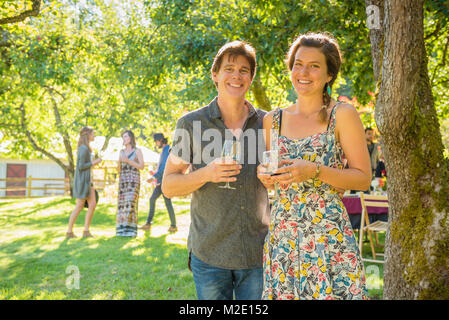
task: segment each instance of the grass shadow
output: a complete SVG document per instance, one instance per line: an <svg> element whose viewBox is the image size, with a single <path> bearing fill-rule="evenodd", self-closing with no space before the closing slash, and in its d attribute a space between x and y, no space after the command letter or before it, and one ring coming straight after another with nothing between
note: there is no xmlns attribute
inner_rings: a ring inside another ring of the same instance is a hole
<svg viewBox="0 0 449 320"><path fill-rule="evenodd" d="M0 294L0 299L11 299L16 298L37 299L56 297L60 299L195 299L193 280L186 264L187 258L187 251L185 246L167 243L165 235L156 238L150 237L131 238L109 237L64 240L55 242L50 231L43 234L25 237L11 241L8 245L0 247L4 254L0 258L0 278L3 279ZM71 274L66 272L68 267L75 267L80 273L79 289L70 289L66 286Z"/></svg>

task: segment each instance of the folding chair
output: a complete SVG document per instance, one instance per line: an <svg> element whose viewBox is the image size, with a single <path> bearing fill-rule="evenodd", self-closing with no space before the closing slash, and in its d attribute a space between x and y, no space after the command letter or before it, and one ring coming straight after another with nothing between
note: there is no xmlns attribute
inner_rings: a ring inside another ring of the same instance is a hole
<svg viewBox="0 0 449 320"><path fill-rule="evenodd" d="M373 233L375 234L376 246L378 246L378 241L377 232L386 232L388 227L388 223L383 221L377 221L370 223L367 207L380 207L387 208L389 207L388 200L387 196L372 195L364 194L363 192L359 192L360 197L362 209L360 226L359 239L359 248L361 256L363 261L378 263L384 263L384 259L380 260L376 259L376 256L380 256L384 257L384 254L376 253L373 240ZM373 259L367 259L363 258L362 254L363 244L363 232L368 232L370 245L372 253Z"/></svg>

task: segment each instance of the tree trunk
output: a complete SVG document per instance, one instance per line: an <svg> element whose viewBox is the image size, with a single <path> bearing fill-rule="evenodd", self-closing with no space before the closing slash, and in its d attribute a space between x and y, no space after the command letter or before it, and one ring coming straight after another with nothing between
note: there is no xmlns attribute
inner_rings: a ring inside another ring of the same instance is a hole
<svg viewBox="0 0 449 320"><path fill-rule="evenodd" d="M66 128L65 128L61 118L59 110L58 105L53 94L57 91L49 87L45 87L49 94L53 105L53 112L55 119L55 123L56 131L60 134L63 139L64 146L67 154L68 166L63 167L69 177L70 187L70 194L72 194L72 186L74 174L74 169L75 167L74 162L73 151L71 145L70 138ZM64 99L65 101L65 97L62 94L58 94Z"/></svg>
<svg viewBox="0 0 449 320"><path fill-rule="evenodd" d="M428 75L426 50L424 40L423 15L423 0L393 0L385 2L382 35L371 33L372 50L383 50L383 52L373 52L374 70L379 70L378 93L375 110L375 117L382 139L388 177L388 191L390 203L389 218L389 228L386 238L386 261L384 271L384 299L449 299L449 223L448 219L449 197L448 164L443 155L443 145Z"/></svg>
<svg viewBox="0 0 449 320"><path fill-rule="evenodd" d="M261 109L268 111L271 111L271 103L266 93L266 89L262 84L260 77L256 75L253 81L252 86L252 91L254 95L256 102L257 106Z"/></svg>
<svg viewBox="0 0 449 320"><path fill-rule="evenodd" d="M59 159L49 152L37 144L31 133L28 129L26 118L26 113L24 103L22 103L20 107L21 116L20 121L21 131L25 134L31 145L35 150L41 153L46 156L50 159L54 161L65 171L69 178L70 191L70 195L72 195L72 188L74 176L73 154L69 155L69 159L72 159L68 166L64 164L64 162ZM70 153L72 150L70 146ZM68 153L68 150L65 151Z"/></svg>

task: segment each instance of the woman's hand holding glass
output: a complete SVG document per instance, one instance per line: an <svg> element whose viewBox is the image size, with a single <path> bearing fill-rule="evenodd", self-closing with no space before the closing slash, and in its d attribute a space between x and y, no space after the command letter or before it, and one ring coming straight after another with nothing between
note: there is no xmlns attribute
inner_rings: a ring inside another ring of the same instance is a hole
<svg viewBox="0 0 449 320"><path fill-rule="evenodd" d="M267 189L273 189L275 181L273 180L272 176L269 172L269 169L267 164L263 164L262 162L257 168L257 176L258 178Z"/></svg>
<svg viewBox="0 0 449 320"><path fill-rule="evenodd" d="M128 158L126 155L122 155L122 153L119 158L119 161L122 162L123 162L127 163L129 159Z"/></svg>
<svg viewBox="0 0 449 320"><path fill-rule="evenodd" d="M271 179L279 165L279 152L276 150L269 150L264 152L263 153L263 159L262 164L259 165L257 169L257 176L267 189L272 189L275 181Z"/></svg>
<svg viewBox="0 0 449 320"><path fill-rule="evenodd" d="M98 164L102 162L102 159L100 158L98 158L94 160L93 159L92 164L93 166Z"/></svg>
<svg viewBox="0 0 449 320"><path fill-rule="evenodd" d="M316 165L312 162L301 159L284 159L279 162L279 168L274 172L278 175L273 175L272 178L275 182L282 184L300 183L315 177Z"/></svg>

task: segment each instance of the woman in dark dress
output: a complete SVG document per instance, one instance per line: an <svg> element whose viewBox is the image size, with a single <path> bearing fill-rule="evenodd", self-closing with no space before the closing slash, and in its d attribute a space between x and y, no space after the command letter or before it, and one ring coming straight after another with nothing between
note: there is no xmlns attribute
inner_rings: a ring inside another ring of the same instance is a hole
<svg viewBox="0 0 449 320"><path fill-rule="evenodd" d="M83 237L92 237L92 236L89 230L90 225L96 206L95 189L93 187L91 176L91 171L92 167L100 163L103 160L99 158L92 161L91 158L91 149L89 143L94 140L95 136L93 128L86 126L81 129L78 142L77 161L74 178L73 191L73 197L76 198L76 205L71 214L69 221L68 229L66 235L66 239L76 238L76 236L73 232L73 226L80 212L83 208L86 200L88 203L88 210L85 219Z"/></svg>

